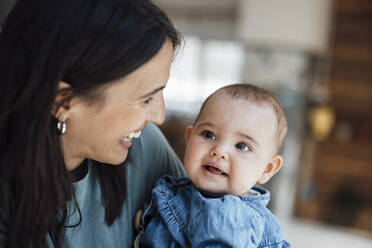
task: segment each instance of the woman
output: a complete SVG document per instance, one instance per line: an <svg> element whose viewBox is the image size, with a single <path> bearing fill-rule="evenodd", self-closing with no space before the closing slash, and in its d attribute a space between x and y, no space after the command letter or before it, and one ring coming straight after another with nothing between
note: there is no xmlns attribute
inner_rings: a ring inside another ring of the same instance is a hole
<svg viewBox="0 0 372 248"><path fill-rule="evenodd" d="M145 204L157 179L164 174L183 175L181 164L157 128L147 122L162 123L165 115L162 91L167 83L173 52L180 43L180 37L164 13L148 0L19 0L5 21L0 37L0 76L1 80L0 103L0 247L86 247L130 247L133 239L133 219L135 212Z"/></svg>

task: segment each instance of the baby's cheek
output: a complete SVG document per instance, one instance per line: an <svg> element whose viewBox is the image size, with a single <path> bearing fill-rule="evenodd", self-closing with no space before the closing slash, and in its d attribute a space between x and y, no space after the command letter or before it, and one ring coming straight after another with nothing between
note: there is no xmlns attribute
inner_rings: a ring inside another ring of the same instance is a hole
<svg viewBox="0 0 372 248"><path fill-rule="evenodd" d="M252 177L254 177L254 175L250 174L249 171L245 170L241 170L240 172L239 170L237 174L236 172L233 179L232 190L236 191L235 192L235 194L243 194L249 190L254 184L254 182L252 185Z"/></svg>
<svg viewBox="0 0 372 248"><path fill-rule="evenodd" d="M190 141L187 145L187 147L185 155L185 157L186 155L188 160L194 160L198 158L200 156L201 146L199 142L194 140L190 140Z"/></svg>

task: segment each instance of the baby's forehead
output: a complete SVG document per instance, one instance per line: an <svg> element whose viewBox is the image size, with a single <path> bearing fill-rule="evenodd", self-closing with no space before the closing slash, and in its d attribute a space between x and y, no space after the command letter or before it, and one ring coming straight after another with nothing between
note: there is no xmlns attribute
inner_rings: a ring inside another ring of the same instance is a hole
<svg viewBox="0 0 372 248"><path fill-rule="evenodd" d="M244 122L244 125L248 125L253 122L248 121L253 118L261 123L269 123L273 124L273 131L276 131L277 127L277 116L272 106L268 103L262 102L263 103L247 98L249 97L234 97L228 92L221 91L223 92L217 92L210 96L202 108L197 120L196 119L195 125L201 121L210 120L222 121L240 123Z"/></svg>
<svg viewBox="0 0 372 248"><path fill-rule="evenodd" d="M260 106L264 107L267 104L261 104L249 98L248 96L240 95L235 96L226 90L219 90L210 96L206 101L202 110L203 111L208 108L212 108L216 106L216 103L225 104L230 104L235 107L239 108L243 108L249 106Z"/></svg>
<svg viewBox="0 0 372 248"><path fill-rule="evenodd" d="M246 114L252 116L252 113L261 113L258 115L253 115L254 116L259 116L269 118L272 120L272 118L276 119L276 115L271 105L264 103L260 103L256 101L253 101L248 98L244 97L233 97L232 95L225 92L217 92L210 96L203 106L199 115L199 118L214 116L225 116L232 112L237 113L230 121L234 121L238 118L246 119ZM263 116L262 113L266 113Z"/></svg>

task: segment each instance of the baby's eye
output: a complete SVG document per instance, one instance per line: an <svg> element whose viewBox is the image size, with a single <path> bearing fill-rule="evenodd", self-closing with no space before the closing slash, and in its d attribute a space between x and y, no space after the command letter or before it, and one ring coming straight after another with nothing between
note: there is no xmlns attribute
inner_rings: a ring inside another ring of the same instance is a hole
<svg viewBox="0 0 372 248"><path fill-rule="evenodd" d="M206 130L205 129L202 133L203 134L201 135L207 139L215 140L216 138L215 134L213 132Z"/></svg>
<svg viewBox="0 0 372 248"><path fill-rule="evenodd" d="M242 142L241 143L237 143L235 146L236 148L242 151L249 151L251 150L248 145Z"/></svg>

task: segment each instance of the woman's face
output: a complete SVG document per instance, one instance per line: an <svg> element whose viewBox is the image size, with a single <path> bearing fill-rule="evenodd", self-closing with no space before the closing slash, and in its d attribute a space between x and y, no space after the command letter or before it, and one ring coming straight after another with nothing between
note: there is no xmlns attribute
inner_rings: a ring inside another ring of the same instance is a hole
<svg viewBox="0 0 372 248"><path fill-rule="evenodd" d="M169 77L171 63L173 56L173 48L171 40L167 39L158 53L148 62L136 70L125 77L110 85L103 93L104 98L102 106L90 105L80 98L73 98L70 103L70 108L60 115L59 120L62 116L66 119L67 129L66 133L60 136L66 163L68 170L74 169L86 158L109 164L121 164L127 158L128 150L131 145L131 137L136 134L144 128L147 122L153 122L157 124L163 124L165 113L163 94L163 89L166 85Z"/></svg>

